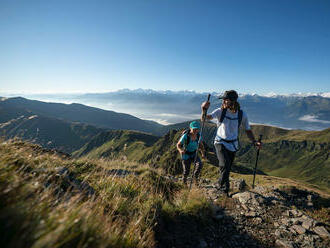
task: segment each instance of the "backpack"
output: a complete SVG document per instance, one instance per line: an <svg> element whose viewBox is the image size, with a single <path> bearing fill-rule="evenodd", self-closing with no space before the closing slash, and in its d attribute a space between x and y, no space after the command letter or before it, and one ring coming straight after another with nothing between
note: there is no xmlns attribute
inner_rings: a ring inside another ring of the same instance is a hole
<svg viewBox="0 0 330 248"><path fill-rule="evenodd" d="M184 143L184 147L186 148L190 142L190 138L191 140L189 133L190 133L190 129L186 129L182 132L181 137L185 134L187 134L187 138ZM197 142L200 138L200 134L198 131L197 136Z"/></svg>
<svg viewBox="0 0 330 248"><path fill-rule="evenodd" d="M222 123L225 117L226 118L227 118L231 120L236 120L236 118L231 118L226 116L227 109L223 109L221 114L219 124L218 126L220 126ZM243 111L241 110L239 110L238 113L238 130L241 124L243 115Z"/></svg>

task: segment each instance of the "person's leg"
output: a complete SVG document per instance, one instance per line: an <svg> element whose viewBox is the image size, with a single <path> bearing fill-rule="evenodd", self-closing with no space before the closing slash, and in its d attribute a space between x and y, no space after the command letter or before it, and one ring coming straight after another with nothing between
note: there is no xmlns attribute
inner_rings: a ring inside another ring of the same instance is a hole
<svg viewBox="0 0 330 248"><path fill-rule="evenodd" d="M225 185L226 183L225 190L226 188L225 192L227 193L229 192L230 184L229 178L230 176L231 169L235 156L235 152L230 151L225 148L223 149L226 149L226 153L228 154L228 161L226 166L225 177L224 175L225 181Z"/></svg>
<svg viewBox="0 0 330 248"><path fill-rule="evenodd" d="M219 163L219 184L220 190L225 192L228 193L229 189L229 174L232 160L228 150L221 144L215 144L216 151Z"/></svg>
<svg viewBox="0 0 330 248"><path fill-rule="evenodd" d="M183 170L183 183L186 184L187 184L187 179L190 172L191 160L192 159L188 159L186 160L182 160Z"/></svg>
<svg viewBox="0 0 330 248"><path fill-rule="evenodd" d="M200 158L197 155L195 166L194 176L196 184L200 183L199 182L199 179L203 165Z"/></svg>

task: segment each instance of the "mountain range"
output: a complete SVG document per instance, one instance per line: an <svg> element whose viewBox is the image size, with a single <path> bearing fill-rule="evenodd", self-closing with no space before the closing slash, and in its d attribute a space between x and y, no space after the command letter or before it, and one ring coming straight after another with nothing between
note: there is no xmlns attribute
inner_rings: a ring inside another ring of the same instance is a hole
<svg viewBox="0 0 330 248"><path fill-rule="evenodd" d="M161 168L168 173L181 174L181 165L180 158L176 150L175 145L184 128L188 127L189 121L166 126L140 119L130 115L103 110L78 104L47 103L38 101L34 101L23 98L3 98L0 102L0 134L8 139L16 137L36 143L48 148L54 148L78 157L87 157L92 159L105 158L123 158L148 164ZM316 185L324 190L328 190L330 185L330 174L329 152L330 128L318 131L289 130L263 125L252 125L255 135L263 134L264 140L264 148L260 153L259 173L292 178ZM247 139L245 133L241 132L241 148L237 155L234 171L252 174L255 157L255 151ZM217 126L211 122L206 124L203 134L204 140L208 148L206 165L209 176L217 176L217 162L213 147L213 140Z"/></svg>
<svg viewBox="0 0 330 248"><path fill-rule="evenodd" d="M199 118L201 102L205 101L208 93L200 93L192 91L165 91L145 90L141 89L135 90L130 90L126 89L113 92L104 93L65 95L33 95L27 96L30 98L50 101L71 102L75 102L118 112L128 113L143 119L153 120L163 124L173 124ZM315 94L294 94L282 95L270 94L265 96L254 94L240 94L239 99L242 109L246 111L249 117L250 122L255 123L271 125L284 128L292 129L315 130L321 130L330 126L330 94L327 92ZM220 106L221 102L217 97L220 92L211 92L211 103L210 112Z"/></svg>

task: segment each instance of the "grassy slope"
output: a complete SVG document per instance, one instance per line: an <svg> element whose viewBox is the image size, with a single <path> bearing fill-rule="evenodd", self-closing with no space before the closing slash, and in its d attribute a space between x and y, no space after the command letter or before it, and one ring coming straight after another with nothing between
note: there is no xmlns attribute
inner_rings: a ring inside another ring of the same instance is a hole
<svg viewBox="0 0 330 248"><path fill-rule="evenodd" d="M159 138L155 136L148 134L140 132L122 130L120 131L108 131L100 133L92 139L80 149L72 154L77 157L86 155L89 158L107 158L125 156L131 160L139 160L142 155L143 157L144 150L148 147L154 144Z"/></svg>
<svg viewBox="0 0 330 248"><path fill-rule="evenodd" d="M163 247L172 246L170 242L177 242L169 237L165 238L163 229L175 224L178 232L186 232L186 242L196 245L205 234L182 223L186 230L178 229L182 225L176 220L179 216L188 218L191 226L199 226L202 230L207 230L205 226L211 219L211 205L199 191L193 190L187 199L186 190L182 190L182 186L163 177L155 170L150 169L142 164L117 160L109 161L100 160L74 159L68 160L44 151L40 147L17 141L0 143L0 218L0 246L5 247ZM73 177L82 183L87 183L94 189L95 193L92 197L88 197L86 193L76 188L71 188L72 184L66 178ZM108 172L117 168L135 171L138 176L115 177ZM59 174L59 168L67 168L69 172L67 176Z"/></svg>
<svg viewBox="0 0 330 248"><path fill-rule="evenodd" d="M259 134L263 134L263 138L264 146L260 153L258 168L260 171L274 176L287 177L318 185L324 190L328 190L330 183L329 166L330 166L328 149L329 151L330 129L314 132L298 130L289 130L260 125L251 126L257 138ZM110 132L101 134L76 153L77 156L86 155L90 158L97 158L102 157L111 158L126 157L127 159L151 164L157 167L161 167L167 172L173 174L180 174L182 171L180 157L176 149L176 144L182 132L173 130L160 138L140 133L121 131ZM242 131L240 138L242 149L238 152L233 171L245 174L251 173L254 167L256 151L249 143L245 134ZM214 165L218 164L214 153L208 152L208 160L204 162L208 170L203 171L210 177L218 174L217 169ZM203 133L206 140L211 147L215 128L214 124L208 123ZM126 150L123 149L126 143Z"/></svg>
<svg viewBox="0 0 330 248"><path fill-rule="evenodd" d="M254 134L264 134L264 146L260 153L258 164L258 168L270 175L283 177L287 177L318 185L325 190L329 190L330 182L330 168L329 151L330 129L320 131L312 132L297 130L287 130L275 128L267 128L264 126L253 126ZM247 142L247 137L242 137L241 141L244 148L240 151L236 161L239 164L249 167L254 167L256 152Z"/></svg>

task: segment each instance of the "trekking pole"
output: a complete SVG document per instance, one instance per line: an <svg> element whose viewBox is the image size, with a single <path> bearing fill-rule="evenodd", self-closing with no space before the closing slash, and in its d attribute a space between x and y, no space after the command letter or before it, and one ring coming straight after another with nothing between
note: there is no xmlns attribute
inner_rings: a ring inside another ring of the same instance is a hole
<svg viewBox="0 0 330 248"><path fill-rule="evenodd" d="M257 165L259 154L260 148L258 148L257 152L256 161L254 169L253 180L252 188L254 189L255 184L255 180L256 172ZM259 135L259 140L257 141L261 143L262 137L262 135Z"/></svg>
<svg viewBox="0 0 330 248"><path fill-rule="evenodd" d="M196 167L196 162L198 154L199 146L202 135L202 132L204 127L207 111L207 109L203 109L202 124L201 128L198 142L197 147L194 158L194 168L192 172L190 183L189 190L190 192L192 185L193 177ZM209 102L211 94L208 94L207 102Z"/></svg>

